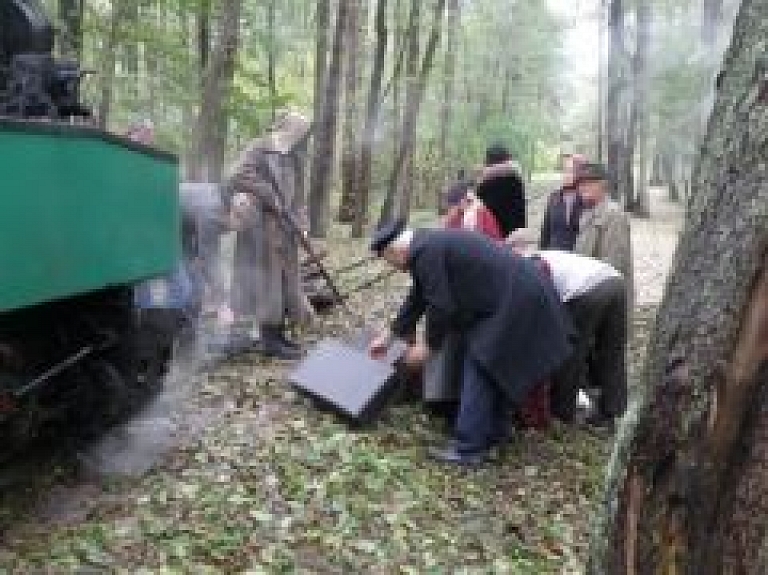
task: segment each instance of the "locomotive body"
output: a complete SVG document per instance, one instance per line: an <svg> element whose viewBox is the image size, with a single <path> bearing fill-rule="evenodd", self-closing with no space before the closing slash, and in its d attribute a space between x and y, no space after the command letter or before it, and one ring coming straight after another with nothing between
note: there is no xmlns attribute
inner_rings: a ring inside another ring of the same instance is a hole
<svg viewBox="0 0 768 575"><path fill-rule="evenodd" d="M173 273L181 260L181 244L177 157L105 132L74 118L87 118L90 111L79 103L78 88L81 75L78 64L53 59L51 26L34 0L0 0L0 285L0 446L22 443L49 421L61 418L76 422L84 432L93 424L98 428L141 402L161 381L171 353L173 326L159 332L151 311L137 306L136 288L152 278Z"/></svg>

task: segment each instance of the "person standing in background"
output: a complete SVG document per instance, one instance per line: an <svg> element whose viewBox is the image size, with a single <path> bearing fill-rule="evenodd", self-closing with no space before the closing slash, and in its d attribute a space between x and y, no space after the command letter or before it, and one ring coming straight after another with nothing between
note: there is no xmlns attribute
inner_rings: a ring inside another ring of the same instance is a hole
<svg viewBox="0 0 768 575"><path fill-rule="evenodd" d="M576 154L568 154L563 157L563 182L561 188L550 194L542 223L539 244L540 249L555 249L567 251L573 251L579 230L579 220L585 208L583 200L578 192L575 180L575 172L587 161L584 156Z"/></svg>
<svg viewBox="0 0 768 575"><path fill-rule="evenodd" d="M438 215L445 216L450 211L451 207L456 205L460 199L465 196L470 187L470 183L467 178L464 168L458 170L456 181L451 182L444 187L439 194L438 211Z"/></svg>
<svg viewBox="0 0 768 575"><path fill-rule="evenodd" d="M633 256L631 238L630 218L622 209L620 205L608 197L606 184L608 179L607 171L601 164L587 163L576 170L576 183L584 204L584 209L579 224L579 231L574 247L576 253L603 261L609 264L621 273L624 279L627 292L627 304L629 314L634 310L634 289Z"/></svg>
<svg viewBox="0 0 768 575"><path fill-rule="evenodd" d="M486 162L476 186L475 193L477 197L496 219L503 237L508 236L513 230L526 227L526 209L525 188L518 164L511 157L510 152L502 145L496 144L489 147L486 153Z"/></svg>

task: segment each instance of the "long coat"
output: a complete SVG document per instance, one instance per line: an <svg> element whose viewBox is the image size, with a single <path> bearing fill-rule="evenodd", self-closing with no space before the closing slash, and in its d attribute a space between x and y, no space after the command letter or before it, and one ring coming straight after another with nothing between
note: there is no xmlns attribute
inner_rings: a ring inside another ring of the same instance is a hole
<svg viewBox="0 0 768 575"><path fill-rule="evenodd" d="M292 184L297 178L287 163L292 156L265 152L258 141L251 144L238 161L225 187L225 204L229 205L233 196L239 192L251 195L254 207L240 227L236 237L231 297L233 310L238 316L250 319L260 325L280 325L284 320L305 321L308 316L308 305L301 289L297 240L280 215L282 210L296 211Z"/></svg>
<svg viewBox="0 0 768 575"><path fill-rule="evenodd" d="M571 328L570 322L553 288L528 260L476 233L462 230L417 230L412 241L408 265L414 283L392 326L395 336L405 337L413 333L421 316L426 314L426 339L430 349L438 349L448 333L456 332L466 337L466 354L483 368L506 393L511 401L520 401L534 384L552 374L566 359L571 351L568 341Z"/></svg>
<svg viewBox="0 0 768 575"><path fill-rule="evenodd" d="M611 265L623 275L627 289L627 302L630 312L634 307L634 276L630 221L629 217L616 202L606 199L593 208L586 211L582 214L579 226L579 232L574 249L576 253L603 261Z"/></svg>
<svg viewBox="0 0 768 575"><path fill-rule="evenodd" d="M541 233L539 245L540 249L557 249L567 251L572 251L578 236L580 218L585 209L584 203L579 194L574 191L567 191L561 188L550 195L541 228ZM573 194L570 214L567 214L567 208L564 196L567 192Z"/></svg>

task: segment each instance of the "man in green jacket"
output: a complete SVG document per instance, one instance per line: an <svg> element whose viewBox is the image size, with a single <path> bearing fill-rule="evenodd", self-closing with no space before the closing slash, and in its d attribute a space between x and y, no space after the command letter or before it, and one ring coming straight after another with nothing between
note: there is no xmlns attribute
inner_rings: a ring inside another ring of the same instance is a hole
<svg viewBox="0 0 768 575"><path fill-rule="evenodd" d="M579 224L579 230L574 249L576 253L603 261L611 265L622 274L626 285L628 312L634 309L634 282L630 219L619 204L609 198L607 192L607 172L601 164L587 163L581 166L577 172L577 186L586 208L581 217Z"/></svg>

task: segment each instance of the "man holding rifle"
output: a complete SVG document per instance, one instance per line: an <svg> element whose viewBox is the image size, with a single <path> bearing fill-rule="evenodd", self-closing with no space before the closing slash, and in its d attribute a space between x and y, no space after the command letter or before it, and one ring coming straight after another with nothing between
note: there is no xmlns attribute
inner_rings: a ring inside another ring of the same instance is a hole
<svg viewBox="0 0 768 575"><path fill-rule="evenodd" d="M302 355L299 345L286 337L286 326L289 322L306 324L312 316L312 310L302 289L299 271L299 243L304 240L296 218L299 208L300 188L303 183L302 168L311 123L298 114L288 113L279 119L267 135L252 141L236 163L223 189L224 202L229 211L232 226L238 231L235 248L231 304L236 321L249 321L258 328L262 351L267 355L281 359L297 359Z"/></svg>

